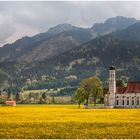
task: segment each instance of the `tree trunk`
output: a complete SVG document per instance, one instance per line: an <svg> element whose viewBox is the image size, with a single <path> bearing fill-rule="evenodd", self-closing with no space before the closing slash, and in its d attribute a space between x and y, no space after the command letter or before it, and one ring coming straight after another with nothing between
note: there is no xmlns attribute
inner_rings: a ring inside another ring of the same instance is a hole
<svg viewBox="0 0 140 140"><path fill-rule="evenodd" d="M79 103L79 109L80 107L80 101Z"/></svg>
<svg viewBox="0 0 140 140"><path fill-rule="evenodd" d="M86 101L87 99L86 104L88 107L88 98L87 97Z"/></svg>
<svg viewBox="0 0 140 140"><path fill-rule="evenodd" d="M98 94L96 90L96 93L94 97L94 108L96 105L97 94Z"/></svg>
<svg viewBox="0 0 140 140"><path fill-rule="evenodd" d="M96 99L94 99L94 108L96 105Z"/></svg>

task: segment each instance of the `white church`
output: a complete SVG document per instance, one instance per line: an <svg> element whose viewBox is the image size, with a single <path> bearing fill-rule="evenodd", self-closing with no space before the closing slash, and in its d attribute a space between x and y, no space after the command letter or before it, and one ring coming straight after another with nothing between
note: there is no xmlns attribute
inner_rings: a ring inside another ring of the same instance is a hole
<svg viewBox="0 0 140 140"><path fill-rule="evenodd" d="M140 81L138 82L134 81L128 82L127 87L117 87L116 84L116 75L115 77L116 73L115 68L114 66L110 66L109 69L109 94L105 95L105 106L107 106L111 108L117 107L124 108L140 108Z"/></svg>

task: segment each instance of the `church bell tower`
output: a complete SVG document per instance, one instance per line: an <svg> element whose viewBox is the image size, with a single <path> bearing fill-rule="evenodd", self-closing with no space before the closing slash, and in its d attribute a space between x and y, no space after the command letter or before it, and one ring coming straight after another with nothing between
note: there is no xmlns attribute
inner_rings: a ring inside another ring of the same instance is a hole
<svg viewBox="0 0 140 140"><path fill-rule="evenodd" d="M109 105L110 107L114 107L115 105L115 100L116 86L116 79L115 70L115 66L110 66L109 69Z"/></svg>

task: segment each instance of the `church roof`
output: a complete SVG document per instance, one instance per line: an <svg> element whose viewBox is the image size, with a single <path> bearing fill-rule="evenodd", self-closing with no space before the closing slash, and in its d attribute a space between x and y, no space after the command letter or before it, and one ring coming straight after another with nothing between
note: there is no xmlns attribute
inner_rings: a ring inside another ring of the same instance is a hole
<svg viewBox="0 0 140 140"><path fill-rule="evenodd" d="M124 93L140 93L140 81L131 81L133 82L128 82L127 88L126 89Z"/></svg>
<svg viewBox="0 0 140 140"><path fill-rule="evenodd" d="M123 94L125 92L126 88L127 87L116 87L116 93L119 94Z"/></svg>
<svg viewBox="0 0 140 140"><path fill-rule="evenodd" d="M116 87L116 93L119 94L127 93L125 94L130 93L140 93L140 81L130 81L132 82L128 82L127 87Z"/></svg>

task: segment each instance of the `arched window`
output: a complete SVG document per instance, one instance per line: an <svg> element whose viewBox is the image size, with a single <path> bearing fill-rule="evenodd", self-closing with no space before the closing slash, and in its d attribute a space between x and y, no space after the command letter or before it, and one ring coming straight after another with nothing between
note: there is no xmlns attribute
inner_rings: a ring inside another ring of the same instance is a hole
<svg viewBox="0 0 140 140"><path fill-rule="evenodd" d="M139 99L137 99L137 105L139 105Z"/></svg>
<svg viewBox="0 0 140 140"><path fill-rule="evenodd" d="M119 101L117 99L116 104L117 105L119 105Z"/></svg>
<svg viewBox="0 0 140 140"><path fill-rule="evenodd" d="M134 99L132 99L132 105L134 105Z"/></svg>
<svg viewBox="0 0 140 140"><path fill-rule="evenodd" d="M122 100L122 105L124 105L124 100Z"/></svg>
<svg viewBox="0 0 140 140"><path fill-rule="evenodd" d="M129 100L127 100L127 105L129 105Z"/></svg>

